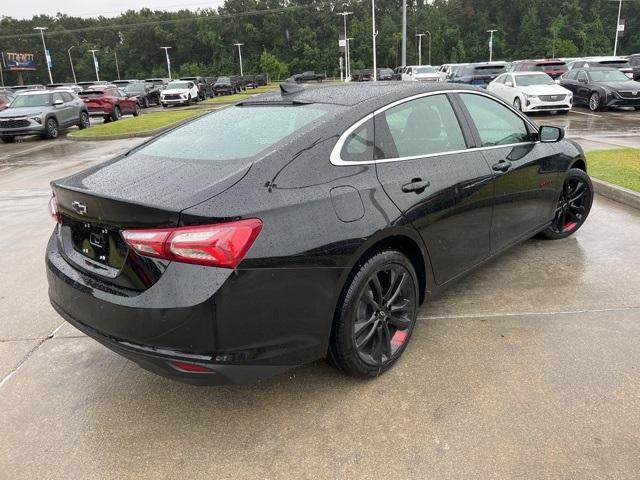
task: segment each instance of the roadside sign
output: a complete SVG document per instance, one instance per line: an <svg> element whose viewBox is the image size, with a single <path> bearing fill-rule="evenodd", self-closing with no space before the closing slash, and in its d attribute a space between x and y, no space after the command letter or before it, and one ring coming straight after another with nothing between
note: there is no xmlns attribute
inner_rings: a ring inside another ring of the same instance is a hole
<svg viewBox="0 0 640 480"><path fill-rule="evenodd" d="M619 37L623 37L624 36L625 26L625 20L623 19L621 19L619 24L618 25L617 29L617 33Z"/></svg>

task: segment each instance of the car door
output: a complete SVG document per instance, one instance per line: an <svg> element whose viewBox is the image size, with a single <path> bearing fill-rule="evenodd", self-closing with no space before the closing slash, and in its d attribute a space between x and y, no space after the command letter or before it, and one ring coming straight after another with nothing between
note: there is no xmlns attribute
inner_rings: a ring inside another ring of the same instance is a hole
<svg viewBox="0 0 640 480"><path fill-rule="evenodd" d="M575 104L578 101L577 94L577 86L578 88L577 79L577 70L569 70L560 77L560 85L565 88L571 91L573 95Z"/></svg>
<svg viewBox="0 0 640 480"><path fill-rule="evenodd" d="M80 117L81 107L81 101L76 101L76 97L70 93L66 92L61 92L66 105L68 105L69 109L69 122L74 124L78 122Z"/></svg>
<svg viewBox="0 0 640 480"><path fill-rule="evenodd" d="M491 229L491 252L497 252L516 241L525 237L549 222L553 216L560 178L558 165L560 161L555 146L537 142L537 129L517 113L489 96L475 93L459 93L459 98L466 111L476 139L487 162L493 171L495 196Z"/></svg>
<svg viewBox="0 0 640 480"><path fill-rule="evenodd" d="M425 94L392 106L375 114L375 135L376 169L379 180L386 193L422 237L429 254L436 282L443 284L487 258L490 252L490 229L493 191L491 171L481 152L468 149L471 139L448 93Z"/></svg>
<svg viewBox="0 0 640 480"><path fill-rule="evenodd" d="M577 80L576 91L575 96L581 104L588 104L588 100L591 93L591 90L589 86L589 79L587 73L583 70L579 70L577 74Z"/></svg>
<svg viewBox="0 0 640 480"><path fill-rule="evenodd" d="M71 117L73 110L71 104L65 101L63 97L61 92L54 92L52 96L52 102L54 106L54 110L59 123L61 126L68 125L71 121Z"/></svg>

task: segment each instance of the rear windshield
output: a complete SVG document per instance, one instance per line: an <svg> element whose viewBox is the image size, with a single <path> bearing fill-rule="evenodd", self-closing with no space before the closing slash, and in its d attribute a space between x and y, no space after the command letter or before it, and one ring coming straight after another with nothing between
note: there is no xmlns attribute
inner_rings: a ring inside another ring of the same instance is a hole
<svg viewBox="0 0 640 480"><path fill-rule="evenodd" d="M540 71L544 71L565 70L566 68L566 63L562 62L558 63L537 64L535 67L535 70Z"/></svg>
<svg viewBox="0 0 640 480"><path fill-rule="evenodd" d="M466 75L496 75L505 72L505 65L489 65L487 66L469 66L465 68L464 73Z"/></svg>
<svg viewBox="0 0 640 480"><path fill-rule="evenodd" d="M78 93L81 97L101 96L105 94L105 90L85 90Z"/></svg>
<svg viewBox="0 0 640 480"><path fill-rule="evenodd" d="M24 94L16 96L16 97L11 104L11 108L28 107L32 107L51 106L51 95L47 94L37 94L33 95Z"/></svg>
<svg viewBox="0 0 640 480"><path fill-rule="evenodd" d="M629 62L628 61L620 60L613 60L611 61L603 61L597 62L597 64L608 67L615 68L629 68L630 66Z"/></svg>
<svg viewBox="0 0 640 480"><path fill-rule="evenodd" d="M175 159L217 161L223 161L248 158L256 155L326 114L328 111L312 106L303 106L278 105L274 106L239 106L227 108L204 116L164 135L136 152L144 155Z"/></svg>

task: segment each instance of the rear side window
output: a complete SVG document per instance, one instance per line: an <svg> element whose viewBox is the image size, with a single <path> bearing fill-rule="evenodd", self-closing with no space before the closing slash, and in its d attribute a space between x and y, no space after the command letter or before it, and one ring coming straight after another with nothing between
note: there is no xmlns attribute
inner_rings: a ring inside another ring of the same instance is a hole
<svg viewBox="0 0 640 480"><path fill-rule="evenodd" d="M429 96L406 102L391 108L376 116L376 159L414 157L466 149L466 145L462 131L448 98L444 94Z"/></svg>
<svg viewBox="0 0 640 480"><path fill-rule="evenodd" d="M373 131L373 120L369 119L352 132L347 138L341 151L340 158L345 161L371 161L373 158L373 140L374 136Z"/></svg>
<svg viewBox="0 0 640 480"><path fill-rule="evenodd" d="M309 106L278 106L251 106L227 108L204 116L170 132L138 150L136 154L188 160L225 161L252 157L275 144L326 114L326 110Z"/></svg>
<svg viewBox="0 0 640 480"><path fill-rule="evenodd" d="M514 144L529 141L530 137L524 120L515 113L503 105L489 98L482 95L472 94L461 94L460 96L464 103L479 134L483 147Z"/></svg>

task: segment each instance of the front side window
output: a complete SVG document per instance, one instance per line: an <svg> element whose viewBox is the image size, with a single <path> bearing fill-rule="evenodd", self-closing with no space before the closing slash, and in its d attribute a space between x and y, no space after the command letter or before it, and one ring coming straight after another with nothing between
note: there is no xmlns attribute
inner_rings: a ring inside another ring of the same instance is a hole
<svg viewBox="0 0 640 480"><path fill-rule="evenodd" d="M466 142L454 111L446 95L441 94L423 97L400 104L387 110L376 116L376 159L383 159L409 157L416 157L466 149Z"/></svg>
<svg viewBox="0 0 640 480"><path fill-rule="evenodd" d="M577 79L578 79L578 81L586 83L588 82L588 79L586 73L583 71L579 71Z"/></svg>
<svg viewBox="0 0 640 480"><path fill-rule="evenodd" d="M478 132L483 147L514 144L529 141L530 137L524 120L515 113L503 105L489 98L482 95L472 94L460 94L461 99L465 105Z"/></svg>

